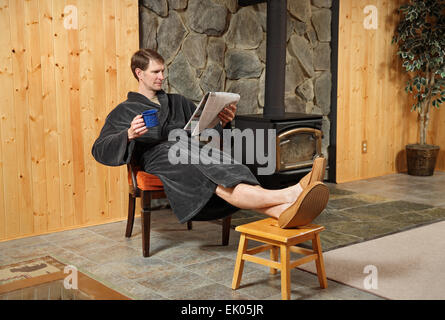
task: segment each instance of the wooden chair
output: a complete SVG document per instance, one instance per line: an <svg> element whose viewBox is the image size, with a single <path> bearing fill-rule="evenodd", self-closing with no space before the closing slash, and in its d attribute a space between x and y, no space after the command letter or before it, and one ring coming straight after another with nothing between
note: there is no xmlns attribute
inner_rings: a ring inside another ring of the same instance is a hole
<svg viewBox="0 0 445 320"><path fill-rule="evenodd" d="M151 213L151 200L154 199L166 198L161 180L157 177L151 174L145 172L133 163L127 165L128 172L129 194L128 216L125 237L131 237L134 222L135 210L135 201L137 197L141 197L141 214L142 236L142 252L144 257L149 257L150 237ZM228 245L230 231L231 215L223 219L222 228L222 245L224 246ZM192 230L192 222L188 220L187 225L188 230Z"/></svg>
<svg viewBox="0 0 445 320"><path fill-rule="evenodd" d="M265 219L238 226L235 230L241 233L232 284L232 289L237 290L240 285L244 265L244 261L248 261L264 265L270 267L271 274L276 274L277 270L281 270L281 291L283 300L289 300L291 296L290 281L290 270L302 264L312 261L316 263L317 274L321 288L327 288L327 280L324 265L321 245L319 234L326 228L314 224L310 224L296 229L283 229L278 227L276 219L270 218ZM248 239L260 242L265 244L254 248L247 249ZM270 260L255 256L255 254L262 252L270 249ZM309 240L312 242L312 250L303 248L296 245ZM305 256L294 261L290 261L290 252L295 252ZM280 262L278 262L278 255L280 252Z"/></svg>

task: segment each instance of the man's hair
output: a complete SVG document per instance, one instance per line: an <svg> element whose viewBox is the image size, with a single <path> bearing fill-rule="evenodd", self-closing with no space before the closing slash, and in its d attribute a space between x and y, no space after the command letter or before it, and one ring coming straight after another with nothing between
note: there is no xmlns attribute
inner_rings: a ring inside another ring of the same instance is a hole
<svg viewBox="0 0 445 320"><path fill-rule="evenodd" d="M144 71L147 69L149 64L150 60L154 60L159 62L164 63L164 60L162 56L154 50L144 48L146 49L141 49L134 53L131 59L131 69L133 74L135 78L139 81L139 80L135 71L137 67L138 68Z"/></svg>

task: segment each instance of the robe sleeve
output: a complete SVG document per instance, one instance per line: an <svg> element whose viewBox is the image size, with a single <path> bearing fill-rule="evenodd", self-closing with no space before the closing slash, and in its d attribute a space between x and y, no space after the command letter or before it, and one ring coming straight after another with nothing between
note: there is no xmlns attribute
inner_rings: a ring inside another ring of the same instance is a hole
<svg viewBox="0 0 445 320"><path fill-rule="evenodd" d="M92 155L99 163L110 166L118 166L130 163L132 156L137 144L148 146L156 144L161 141L159 126L151 128L143 135L128 142L128 130L134 117L141 113L147 107L144 105L137 106L124 102L117 106L107 117L104 125L98 137L94 143L92 149Z"/></svg>
<svg viewBox="0 0 445 320"><path fill-rule="evenodd" d="M134 140L128 142L128 128L116 128L112 123L108 117L106 122L92 148L92 156L100 163L110 166L119 166L130 162L132 154L136 141Z"/></svg>

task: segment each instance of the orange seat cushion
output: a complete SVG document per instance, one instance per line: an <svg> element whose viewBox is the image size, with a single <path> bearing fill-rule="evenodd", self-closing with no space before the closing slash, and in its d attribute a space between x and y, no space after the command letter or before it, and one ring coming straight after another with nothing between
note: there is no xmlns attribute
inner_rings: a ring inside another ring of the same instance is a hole
<svg viewBox="0 0 445 320"><path fill-rule="evenodd" d="M163 189L163 185L160 179L156 176L145 172L141 170L137 170L136 172L136 176L137 186L140 190L148 191L149 190L158 190L162 191ZM129 184L132 185L132 181L131 174L129 171L128 178Z"/></svg>

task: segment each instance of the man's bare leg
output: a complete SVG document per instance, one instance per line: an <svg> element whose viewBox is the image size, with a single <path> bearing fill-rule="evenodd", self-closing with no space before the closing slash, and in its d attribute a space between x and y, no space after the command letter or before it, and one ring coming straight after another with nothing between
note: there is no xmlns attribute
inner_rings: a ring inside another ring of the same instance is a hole
<svg viewBox="0 0 445 320"><path fill-rule="evenodd" d="M294 203L302 191L302 187L298 184L284 189L276 190L265 189L259 186L254 186L242 183L232 188L228 188L218 185L215 193L229 203L239 208L254 210L276 218L287 208Z"/></svg>
<svg viewBox="0 0 445 320"><path fill-rule="evenodd" d="M235 206L242 209L248 209L256 211L277 219L279 227L284 228L291 228L309 223L321 213L327 205L329 197L329 190L322 182L323 180L326 162L326 158L320 157L314 160L313 166L311 171L301 179L299 183L291 187L279 190L271 190L265 189L260 186L254 186L246 184L240 184L232 188L228 188L218 185L215 192L218 196Z"/></svg>

